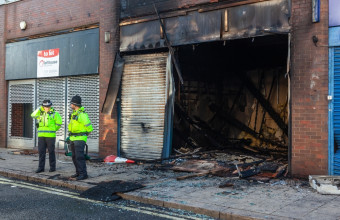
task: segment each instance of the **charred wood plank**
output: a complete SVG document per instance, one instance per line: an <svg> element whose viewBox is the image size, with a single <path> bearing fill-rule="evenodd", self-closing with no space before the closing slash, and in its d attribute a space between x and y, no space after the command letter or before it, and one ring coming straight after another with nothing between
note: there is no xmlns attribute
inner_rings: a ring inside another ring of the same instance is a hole
<svg viewBox="0 0 340 220"><path fill-rule="evenodd" d="M266 160L259 160L257 161L256 161L248 163L236 164L236 167L241 168L243 168L256 165L261 163L265 161Z"/></svg>
<svg viewBox="0 0 340 220"><path fill-rule="evenodd" d="M251 80L247 77L245 73L241 73L243 74L239 74L239 75L242 79L244 82L246 87L260 103L262 106L268 113L271 117L276 123L283 132L288 136L288 127L277 112L274 109L271 105L269 101L263 97L262 93L256 88Z"/></svg>
<svg viewBox="0 0 340 220"><path fill-rule="evenodd" d="M227 138L223 135L217 131L213 130L208 124L196 116L195 119L194 119L187 114L185 112L182 108L181 106L176 103L175 104L175 110L179 115L181 117L185 120L197 130L205 137L210 141L210 143L219 148L225 148L228 146L237 146L250 145L252 140L248 139L243 139ZM225 142L227 144L225 144L221 142Z"/></svg>
<svg viewBox="0 0 340 220"><path fill-rule="evenodd" d="M185 137L180 130L175 127L174 129L174 133L178 136L186 143L190 146L194 148L198 148L200 146L198 146L196 141L191 137L191 140L189 137Z"/></svg>
<svg viewBox="0 0 340 220"><path fill-rule="evenodd" d="M216 150L210 150L212 151L207 151L199 152L199 151L192 153L185 154L179 155L170 156L166 158L150 160L141 160L143 159L130 158L132 159L137 163L152 163L161 162L169 160L174 159L185 157L191 156L199 154L203 154L212 153L219 152Z"/></svg>
<svg viewBox="0 0 340 220"><path fill-rule="evenodd" d="M161 26L162 32L164 34L164 38L167 46L169 50L171 55L171 59L176 69L176 71L178 75L180 81L183 86L183 80L180 68L179 69L179 64L175 53L173 47L172 47L170 42L167 36L166 30L162 20L160 16L156 7L155 3L154 2L153 6Z"/></svg>
<svg viewBox="0 0 340 220"><path fill-rule="evenodd" d="M272 80L272 82L270 90L268 95L267 100L269 102L271 95L273 87L275 82L276 76L274 76ZM262 117L262 119L260 127L259 133L262 133L262 130L265 117L266 113L266 109L264 109Z"/></svg>
<svg viewBox="0 0 340 220"><path fill-rule="evenodd" d="M178 180L182 180L190 178L203 176L210 175L218 174L222 172L227 172L230 170L227 168L220 168L212 170L211 170L198 173L194 174L187 175L175 178Z"/></svg>
<svg viewBox="0 0 340 220"><path fill-rule="evenodd" d="M243 171L242 172L236 164L236 166L237 170L240 178L245 178L256 175L259 173L260 173L260 169L258 168L254 168L247 170Z"/></svg>
<svg viewBox="0 0 340 220"><path fill-rule="evenodd" d="M280 147L285 148L287 148L287 146L285 146L277 142L263 137L258 133L251 128L241 122L231 115L227 113L222 114L217 112L218 115L219 113L219 117L225 120L230 124L239 129L245 132L262 141L269 144ZM212 111L214 110L212 109L211 109Z"/></svg>

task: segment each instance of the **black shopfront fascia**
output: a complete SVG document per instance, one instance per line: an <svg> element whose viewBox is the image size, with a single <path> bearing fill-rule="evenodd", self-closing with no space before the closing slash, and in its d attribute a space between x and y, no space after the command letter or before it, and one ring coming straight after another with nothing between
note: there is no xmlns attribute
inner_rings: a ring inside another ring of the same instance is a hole
<svg viewBox="0 0 340 220"><path fill-rule="evenodd" d="M37 78L37 55L38 51L54 49L59 48L59 77L77 75L98 74L99 60L99 28L93 29L75 32L61 35L29 40L6 44L6 59L5 80L32 79Z"/></svg>

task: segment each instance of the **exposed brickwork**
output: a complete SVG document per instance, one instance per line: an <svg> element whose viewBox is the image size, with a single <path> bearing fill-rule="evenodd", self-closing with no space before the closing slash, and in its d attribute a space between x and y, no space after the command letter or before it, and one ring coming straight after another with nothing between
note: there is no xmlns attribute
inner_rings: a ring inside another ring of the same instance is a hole
<svg viewBox="0 0 340 220"><path fill-rule="evenodd" d="M328 170L328 103L327 99L328 89L328 47L315 47L312 41L313 34L319 38L319 45L328 45L328 1L321 1L321 18L319 23L312 23L311 6L312 1L298 0L292 0L292 15L291 19L292 23L292 72L291 84L292 118L292 161L291 166L293 175L298 176L306 176L310 174L327 174Z"/></svg>
<svg viewBox="0 0 340 220"><path fill-rule="evenodd" d="M0 143L0 147L2 148L6 147L7 135L7 83L5 80L5 26L6 6L0 6L0 92Z"/></svg>
<svg viewBox="0 0 340 220"><path fill-rule="evenodd" d="M26 0L7 5L8 9L7 26L7 39L17 38L50 32L54 32L75 27L83 26L84 25L98 23L101 13L100 2L109 2L111 1L85 0L76 0L72 1L62 0L55 1L51 0ZM25 31L20 30L19 23L24 20L27 23L27 27Z"/></svg>
<svg viewBox="0 0 340 220"><path fill-rule="evenodd" d="M100 19L100 34L101 38L100 43L100 107L102 106L105 98L111 74L116 52L118 51L119 45L119 18L120 6L119 1L102 1L100 7L101 14ZM100 113L100 155L105 156L109 154L117 154L117 114L115 110L111 116L107 116ZM104 35L106 31L110 31L111 35L111 39L110 43L104 43Z"/></svg>
<svg viewBox="0 0 340 220"><path fill-rule="evenodd" d="M7 94L2 92L7 91L5 78L4 77L5 43L7 40L40 34L52 32L94 24L99 24L100 34L99 39L100 55L99 67L100 81L100 109L105 97L113 64L115 54L118 47L119 39L119 34L115 34L119 16L119 1L105 0L76 0L72 1L64 0L26 0L6 5L0 6L0 87L1 91L0 104L0 147L6 147L6 141L7 105ZM116 111L111 117L107 118L100 114L100 144L99 149L101 154L106 154L107 152L116 153L117 138ZM104 32L111 32L111 40L108 44L104 42ZM24 31L20 30L19 24L23 19L27 22L27 29ZM5 20L5 9L7 9L7 16ZM7 25L3 24L7 19Z"/></svg>
<svg viewBox="0 0 340 220"><path fill-rule="evenodd" d="M14 136L23 137L24 133L24 117L23 119L24 111L24 105L19 103L14 103L16 104L12 104L12 112L11 116L12 120L11 132L11 136Z"/></svg>

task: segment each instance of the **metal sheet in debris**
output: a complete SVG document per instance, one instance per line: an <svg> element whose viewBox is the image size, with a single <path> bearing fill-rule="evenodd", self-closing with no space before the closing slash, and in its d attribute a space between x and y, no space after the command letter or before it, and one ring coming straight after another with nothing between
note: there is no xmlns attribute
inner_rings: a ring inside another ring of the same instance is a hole
<svg viewBox="0 0 340 220"><path fill-rule="evenodd" d="M340 176L336 176L318 175L311 175L310 174L309 179L310 186L316 190L321 194L329 195L331 194L336 195L340 195L340 187L339 189L340 183Z"/></svg>
<svg viewBox="0 0 340 220"><path fill-rule="evenodd" d="M124 56L125 62L122 80L121 111L121 134L120 138L121 148L121 152L126 158L145 159L157 159L161 158L163 148L165 107L167 97L166 94L166 65L168 53L158 53L154 54L134 55Z"/></svg>

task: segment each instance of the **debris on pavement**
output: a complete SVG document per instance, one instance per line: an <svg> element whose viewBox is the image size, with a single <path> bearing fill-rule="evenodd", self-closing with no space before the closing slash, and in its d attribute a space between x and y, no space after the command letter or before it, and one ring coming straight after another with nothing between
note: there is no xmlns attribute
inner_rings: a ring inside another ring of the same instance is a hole
<svg viewBox="0 0 340 220"><path fill-rule="evenodd" d="M24 150L17 150L9 152L10 154L19 155L33 155L38 154L38 150L26 149L22 149Z"/></svg>
<svg viewBox="0 0 340 220"><path fill-rule="evenodd" d="M196 172L209 171L213 169L223 168L222 166L218 165L217 161L199 160L189 160L184 162L179 166L175 166L171 168L171 169L175 171L190 172Z"/></svg>
<svg viewBox="0 0 340 220"><path fill-rule="evenodd" d="M233 182L232 184L229 180L219 185L219 188L233 187L234 186Z"/></svg>
<svg viewBox="0 0 340 220"><path fill-rule="evenodd" d="M123 163L135 163L135 161L128 159L120 157L114 155L111 155L107 156L104 160L104 162L108 164Z"/></svg>
<svg viewBox="0 0 340 220"><path fill-rule="evenodd" d="M121 198L121 197L116 194L119 193L123 193L133 191L144 187L144 185L138 183L132 182L128 182L120 180L113 180L115 181L105 182L101 182L96 185L96 186L89 189L81 193L80 196L81 197L95 200L107 202L117 200Z"/></svg>
<svg viewBox="0 0 340 220"><path fill-rule="evenodd" d="M244 178L255 181L267 182L271 179L275 179L284 176L287 170L288 164L279 159L280 160L275 160L272 158L267 158L241 154L238 155L232 152L227 153L214 151L209 153L209 159L195 159L198 158L202 158L203 153L198 156L176 159L168 163L157 166L153 166L153 169L160 169L167 170L169 169L178 172L188 172L195 173L182 176L176 177L177 180L182 180L190 178L213 175L223 177L230 177L237 176L240 178Z"/></svg>
<svg viewBox="0 0 340 220"><path fill-rule="evenodd" d="M340 176L335 176L317 175L310 175L309 178L309 182L311 187L317 191L318 193L327 195L328 194L336 195L340 195Z"/></svg>

